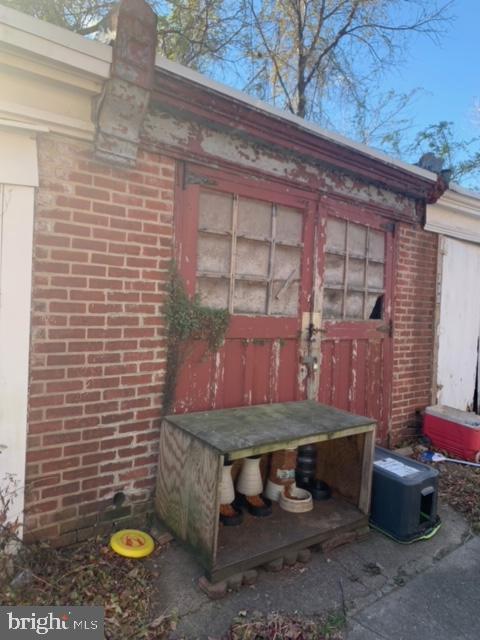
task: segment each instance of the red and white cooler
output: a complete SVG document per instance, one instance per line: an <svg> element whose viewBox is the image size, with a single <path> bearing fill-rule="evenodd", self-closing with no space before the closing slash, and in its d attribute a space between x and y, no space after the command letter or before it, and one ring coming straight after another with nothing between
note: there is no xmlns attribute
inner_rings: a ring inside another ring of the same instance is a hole
<svg viewBox="0 0 480 640"><path fill-rule="evenodd" d="M480 415L474 413L459 410L443 405L434 405L426 408L424 416L424 435L428 437L436 448L447 451L451 455L467 460L480 462Z"/></svg>

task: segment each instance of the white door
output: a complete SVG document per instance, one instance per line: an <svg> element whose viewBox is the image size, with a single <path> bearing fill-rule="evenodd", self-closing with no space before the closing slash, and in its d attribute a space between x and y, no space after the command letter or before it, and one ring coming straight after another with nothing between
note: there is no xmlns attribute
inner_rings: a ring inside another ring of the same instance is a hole
<svg viewBox="0 0 480 640"><path fill-rule="evenodd" d="M461 410L468 411L473 409L477 371L479 364L479 354L478 350L480 329L480 245L445 237L443 241L442 262L442 272L438 354L438 370L437 379L439 403Z"/></svg>

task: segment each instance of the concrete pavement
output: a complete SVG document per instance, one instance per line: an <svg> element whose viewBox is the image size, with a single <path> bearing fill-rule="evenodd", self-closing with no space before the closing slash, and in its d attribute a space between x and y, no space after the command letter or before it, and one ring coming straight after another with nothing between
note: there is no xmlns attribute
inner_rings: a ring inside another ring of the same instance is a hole
<svg viewBox="0 0 480 640"><path fill-rule="evenodd" d="M355 614L350 620L349 630L346 635L348 640L478 640L480 636L480 537L475 537L424 572L396 590Z"/></svg>
<svg viewBox="0 0 480 640"><path fill-rule="evenodd" d="M268 613L272 611L295 612L311 617L337 610L345 611L350 621L348 640L386 639L393 640L445 640L480 638L479 626L474 617L480 610L480 538L471 538L469 526L461 515L446 506L441 511L443 526L433 539L408 545L400 545L373 530L365 540L338 548L328 554L314 553L309 564L294 566L273 574L261 570L256 584L231 593L220 601L212 601L196 586L202 571L189 552L173 542L166 551L152 558L151 565L156 577L153 617L168 613L178 618L177 637L192 640L222 637L239 611ZM423 634L413 635L413 628L421 629ZM474 628L477 635L468 635ZM469 613L464 613L471 602Z"/></svg>

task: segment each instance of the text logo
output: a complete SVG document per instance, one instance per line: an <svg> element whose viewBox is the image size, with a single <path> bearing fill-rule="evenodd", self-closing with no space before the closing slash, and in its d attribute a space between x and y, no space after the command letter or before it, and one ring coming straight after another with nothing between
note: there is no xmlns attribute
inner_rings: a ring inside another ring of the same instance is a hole
<svg viewBox="0 0 480 640"><path fill-rule="evenodd" d="M77 606L53 607L44 606L36 607L21 606L15 607L0 606L0 638L20 640L27 640L43 638L51 638L55 640L74 638L89 640L104 640L104 611L102 607Z"/></svg>

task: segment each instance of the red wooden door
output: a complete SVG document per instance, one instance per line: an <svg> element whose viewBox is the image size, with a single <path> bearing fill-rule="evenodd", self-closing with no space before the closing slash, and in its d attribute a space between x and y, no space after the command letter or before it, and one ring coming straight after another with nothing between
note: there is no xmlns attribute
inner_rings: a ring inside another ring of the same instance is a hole
<svg viewBox="0 0 480 640"><path fill-rule="evenodd" d="M199 295L202 302L211 307L230 308L231 318L224 346L215 354L208 353L205 344L198 342L182 367L178 381L174 408L176 412L194 411L254 404L299 400L306 398L306 383L300 374L302 314L310 311L312 284L312 268L315 204L294 190L196 167L186 168L177 197L176 231L178 264L189 293Z"/></svg>
<svg viewBox="0 0 480 640"><path fill-rule="evenodd" d="M318 259L322 282L321 303L322 313L318 400L345 410L377 419L377 439L384 441L388 432L390 400L392 351L391 336L393 240L393 225L373 213L352 207L348 209L342 204L342 218L338 213L339 207L330 207L322 219Z"/></svg>

